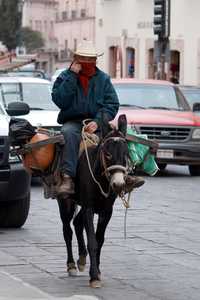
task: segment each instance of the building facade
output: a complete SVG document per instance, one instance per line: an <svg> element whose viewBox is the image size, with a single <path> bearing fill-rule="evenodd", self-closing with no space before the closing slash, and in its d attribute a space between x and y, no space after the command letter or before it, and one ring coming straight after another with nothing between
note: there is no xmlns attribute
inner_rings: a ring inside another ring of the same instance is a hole
<svg viewBox="0 0 200 300"><path fill-rule="evenodd" d="M55 25L56 13L58 5L57 1L53 0L24 0L23 11L22 26L31 28L33 30L41 32L46 45L41 49L37 49L37 68L45 70L49 75L53 73L54 68L57 50L58 46L57 43L57 39L55 33Z"/></svg>
<svg viewBox="0 0 200 300"><path fill-rule="evenodd" d="M99 61L99 65L113 77L135 77L143 79L148 78L155 78L156 74L155 72L154 45L156 38L153 34L153 12L154 0L96 0L96 44L100 52L104 49L105 55ZM171 3L171 24L170 47L170 61L168 65L166 63L166 78L176 78L181 84L200 84L200 41L199 20L200 2L197 0L187 1L189 0L173 0Z"/></svg>
<svg viewBox="0 0 200 300"><path fill-rule="evenodd" d="M57 67L60 68L68 65L72 57L73 51L76 50L77 45L84 39L89 40L95 40L95 8L96 0L58 0L58 7L56 15L55 34L57 38L58 46L58 56Z"/></svg>

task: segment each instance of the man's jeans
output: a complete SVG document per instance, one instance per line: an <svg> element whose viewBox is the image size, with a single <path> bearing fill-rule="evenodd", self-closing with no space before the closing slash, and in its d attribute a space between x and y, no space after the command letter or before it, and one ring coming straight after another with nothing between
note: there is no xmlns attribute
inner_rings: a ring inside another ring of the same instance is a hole
<svg viewBox="0 0 200 300"><path fill-rule="evenodd" d="M77 162L78 162L79 149L81 138L82 122L80 121L67 121L62 127L61 131L64 136L65 142L65 143L62 156L60 169L62 173L66 174L74 178L76 175Z"/></svg>

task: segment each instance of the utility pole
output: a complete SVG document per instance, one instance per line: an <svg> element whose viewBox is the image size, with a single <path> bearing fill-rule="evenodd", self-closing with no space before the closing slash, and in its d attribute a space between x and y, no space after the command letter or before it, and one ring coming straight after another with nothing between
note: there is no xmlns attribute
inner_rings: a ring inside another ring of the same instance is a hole
<svg viewBox="0 0 200 300"><path fill-rule="evenodd" d="M156 78L159 79L164 79L164 80L168 79L167 76L169 68L170 58L170 48L169 44L170 28L170 5L171 0L154 0L154 17L153 21L154 27L153 25L154 34L158 36L158 38L155 42L154 47L154 60L156 64L157 68L156 73Z"/></svg>

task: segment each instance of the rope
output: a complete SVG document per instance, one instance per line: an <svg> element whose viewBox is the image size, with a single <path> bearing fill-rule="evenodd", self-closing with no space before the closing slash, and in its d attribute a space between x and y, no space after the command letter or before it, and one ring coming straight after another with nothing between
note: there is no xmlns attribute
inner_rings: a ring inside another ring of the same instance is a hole
<svg viewBox="0 0 200 300"><path fill-rule="evenodd" d="M88 119L83 121L84 127L83 125L82 132L82 138L86 155L87 160L90 173L94 181L98 186L103 196L106 198L109 196L110 190L110 186L109 184L109 189L107 193L103 191L103 190L100 184L96 179L92 170L87 147L87 141L90 144L97 146L99 142L98 136L94 135L96 134L90 134L85 131L86 123L88 121L90 121L90 119ZM123 192L120 196L121 199L125 208L124 227L124 239L126 239L127 235L126 225L127 221L127 216L128 208L130 208L130 202L131 192L128 193L128 198L126 199L125 195Z"/></svg>
<svg viewBox="0 0 200 300"><path fill-rule="evenodd" d="M124 239L126 239L127 235L127 231L126 229L127 225L126 227L127 222L127 218L128 208L130 208L130 200L131 192L130 193L129 191L127 200L125 199L125 195L121 196L120 198L122 199L125 209L124 224Z"/></svg>
<svg viewBox="0 0 200 300"><path fill-rule="evenodd" d="M94 134L90 134L85 131L86 123L90 119L87 119L83 121L84 127L83 125L82 132L82 138L84 146L84 148L86 155L87 160L90 173L94 181L98 186L103 196L106 198L109 196L110 191L110 187L109 185L109 189L107 193L102 189L101 185L96 179L92 170L90 161L88 153L87 145L87 141L88 142L93 145L97 146L99 141L98 136L97 136ZM97 138L93 137L96 136ZM98 138L98 143L97 141Z"/></svg>

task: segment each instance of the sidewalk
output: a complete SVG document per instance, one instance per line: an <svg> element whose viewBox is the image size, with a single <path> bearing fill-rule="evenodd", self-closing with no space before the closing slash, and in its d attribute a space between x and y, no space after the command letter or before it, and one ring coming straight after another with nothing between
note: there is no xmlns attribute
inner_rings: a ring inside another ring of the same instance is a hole
<svg viewBox="0 0 200 300"><path fill-rule="evenodd" d="M43 292L37 288L32 286L29 284L24 282L20 279L5 272L1 271L0 274L0 300L18 300L16 299L25 300L42 300L46 299L55 300L57 299L62 300L98 300L98 298L92 296L84 295L86 296L79 295L75 295L71 297L61 298L55 298Z"/></svg>

